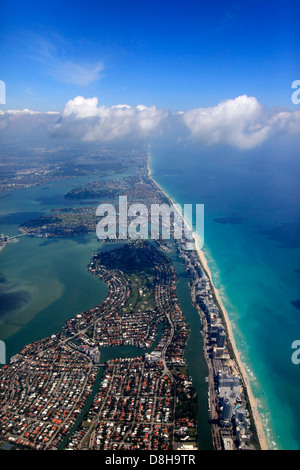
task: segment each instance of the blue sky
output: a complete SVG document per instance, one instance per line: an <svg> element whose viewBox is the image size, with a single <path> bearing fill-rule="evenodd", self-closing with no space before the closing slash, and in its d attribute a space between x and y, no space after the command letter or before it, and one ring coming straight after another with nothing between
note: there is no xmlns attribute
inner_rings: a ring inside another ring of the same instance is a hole
<svg viewBox="0 0 300 470"><path fill-rule="evenodd" d="M30 1L2 0L0 10L0 37L1 43L0 78L6 82L7 102L1 109L21 109L26 108L42 111L61 111L67 101L80 95L86 98L98 97L99 104L110 106L123 102L134 107L139 104L152 105L173 111L216 105L221 101L243 95L254 96L263 105L294 109L291 99L291 82L300 78L299 27L300 9L298 1L280 0L218 1L118 0L100 1Z"/></svg>

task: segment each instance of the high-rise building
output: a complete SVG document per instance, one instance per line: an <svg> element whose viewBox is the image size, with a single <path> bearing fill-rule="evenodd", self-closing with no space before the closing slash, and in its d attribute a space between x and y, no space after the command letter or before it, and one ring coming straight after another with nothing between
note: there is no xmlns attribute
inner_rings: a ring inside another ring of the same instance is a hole
<svg viewBox="0 0 300 470"><path fill-rule="evenodd" d="M219 330L217 337L217 347L219 348L223 348L225 344L226 336L226 335L224 331L225 330Z"/></svg>
<svg viewBox="0 0 300 470"><path fill-rule="evenodd" d="M233 410L233 405L231 401L227 398L225 398L223 403L222 418L223 421L227 421L231 419L232 418Z"/></svg>

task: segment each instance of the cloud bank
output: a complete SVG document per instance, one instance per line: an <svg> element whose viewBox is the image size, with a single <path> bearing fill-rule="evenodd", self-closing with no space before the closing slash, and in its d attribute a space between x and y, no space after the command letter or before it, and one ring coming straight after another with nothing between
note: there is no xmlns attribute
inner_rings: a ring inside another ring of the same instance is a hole
<svg viewBox="0 0 300 470"><path fill-rule="evenodd" d="M49 131L52 125L56 123L60 115L58 112L39 112L26 109L21 110L10 110L6 111L0 110L0 133L1 139L6 138L10 140L17 140L28 137L32 138L38 135L40 137L49 135Z"/></svg>
<svg viewBox="0 0 300 470"><path fill-rule="evenodd" d="M154 138L166 136L174 141L192 141L206 146L213 145L227 145L244 150L257 147L274 135L283 134L300 134L300 110L290 111L267 110L255 98L244 95L236 98L224 101L212 107L192 109L184 112L173 113L153 106L148 107L141 105L134 107L124 104L112 106L98 105L98 98L86 98L79 96L67 102L62 113L40 113L28 110L18 111L0 111L0 132L4 132L8 128L14 128L15 132L39 125L45 128L51 137L57 137L85 141L111 142L122 140L150 140Z"/></svg>
<svg viewBox="0 0 300 470"><path fill-rule="evenodd" d="M131 107L127 105L118 105L110 107L104 106L98 106L98 98L86 99L79 96L74 99L67 102L64 109L60 121L53 128L53 135L60 136L66 135L69 136L80 136L83 141L93 141L97 140L105 142L127 138L140 139L150 138L154 133L160 133L159 125L162 121L167 119L168 115L166 111L159 109L154 106L148 107L141 105L135 107Z"/></svg>
<svg viewBox="0 0 300 470"><path fill-rule="evenodd" d="M216 144L228 144L243 149L255 147L263 142L269 135L271 131L271 127L268 123L261 120L262 108L255 98L244 95L232 100L228 100L220 103L216 106L207 108L201 108L190 110L183 114L183 121L191 132L191 138L207 145Z"/></svg>
<svg viewBox="0 0 300 470"><path fill-rule="evenodd" d="M213 107L193 109L188 111L182 115L183 121L190 131L190 138L201 143L206 145L219 144L227 144L242 149L250 149L256 147L265 141L272 135L279 132L300 133L300 111L290 112L272 112L265 110L255 97L250 97L244 95L233 99L224 101Z"/></svg>

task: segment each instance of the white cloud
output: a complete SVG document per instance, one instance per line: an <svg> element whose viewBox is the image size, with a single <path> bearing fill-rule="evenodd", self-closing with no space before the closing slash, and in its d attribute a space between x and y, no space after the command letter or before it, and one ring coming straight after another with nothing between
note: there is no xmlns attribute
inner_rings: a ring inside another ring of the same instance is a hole
<svg viewBox="0 0 300 470"><path fill-rule="evenodd" d="M88 99L78 96L72 100L69 100L66 104L62 113L62 117L65 118L69 116L72 116L76 118L83 118L92 117L97 114L97 110L98 100L96 97Z"/></svg>
<svg viewBox="0 0 300 470"><path fill-rule="evenodd" d="M245 95L233 99L224 101L213 107L193 109L186 112L182 115L183 121L190 131L192 139L199 141L205 145L218 144L228 144L243 149L255 147L267 139L271 132L271 125L263 119L263 109L255 97L249 97Z"/></svg>
<svg viewBox="0 0 300 470"><path fill-rule="evenodd" d="M275 114L269 118L269 125L272 126L273 132L281 132L293 134L300 134L300 109L292 112L284 111Z"/></svg>
<svg viewBox="0 0 300 470"><path fill-rule="evenodd" d="M98 98L86 99L79 96L74 99L67 102L63 111L61 121L54 126L53 132L57 135L62 135L64 134L80 136L84 141L110 141L118 139L130 138L143 139L151 136L155 131L159 131L159 125L168 115L166 111L159 109L154 106L148 107L141 105L134 107L125 104L108 107L104 105L98 107Z"/></svg>

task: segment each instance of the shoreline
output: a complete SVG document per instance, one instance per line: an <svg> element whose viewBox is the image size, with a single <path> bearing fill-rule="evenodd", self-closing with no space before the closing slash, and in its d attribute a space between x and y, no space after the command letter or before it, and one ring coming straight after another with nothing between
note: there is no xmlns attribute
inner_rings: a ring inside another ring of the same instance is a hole
<svg viewBox="0 0 300 470"><path fill-rule="evenodd" d="M230 320L218 290L213 283L211 273L207 263L207 261L203 252L198 246L197 240L195 240L196 250L201 264L210 281L214 294L219 304L226 327L230 343L233 351L234 357L244 382L247 392L249 404L251 408L253 418L261 450L268 450L268 444L263 427L262 420L258 410L256 398L254 396L251 387L250 380L244 365L240 358L240 354L236 346L232 328Z"/></svg>
<svg viewBox="0 0 300 470"><path fill-rule="evenodd" d="M261 417L258 410L256 399L253 394L250 383L250 380L243 363L240 358L240 354L236 346L232 328L230 320L218 290L213 283L212 277L204 252L199 247L197 237L194 236L195 247L201 266L209 279L212 289L220 308L224 320L228 335L228 339L231 345L233 351L234 359L240 372L242 378L246 389L254 423L256 430L257 436L261 450L267 450L269 449L263 426ZM148 153L148 159L147 163L148 175L158 188L173 205L177 203L166 193L154 179L152 176L150 165L150 153ZM186 225L190 228L185 220Z"/></svg>

